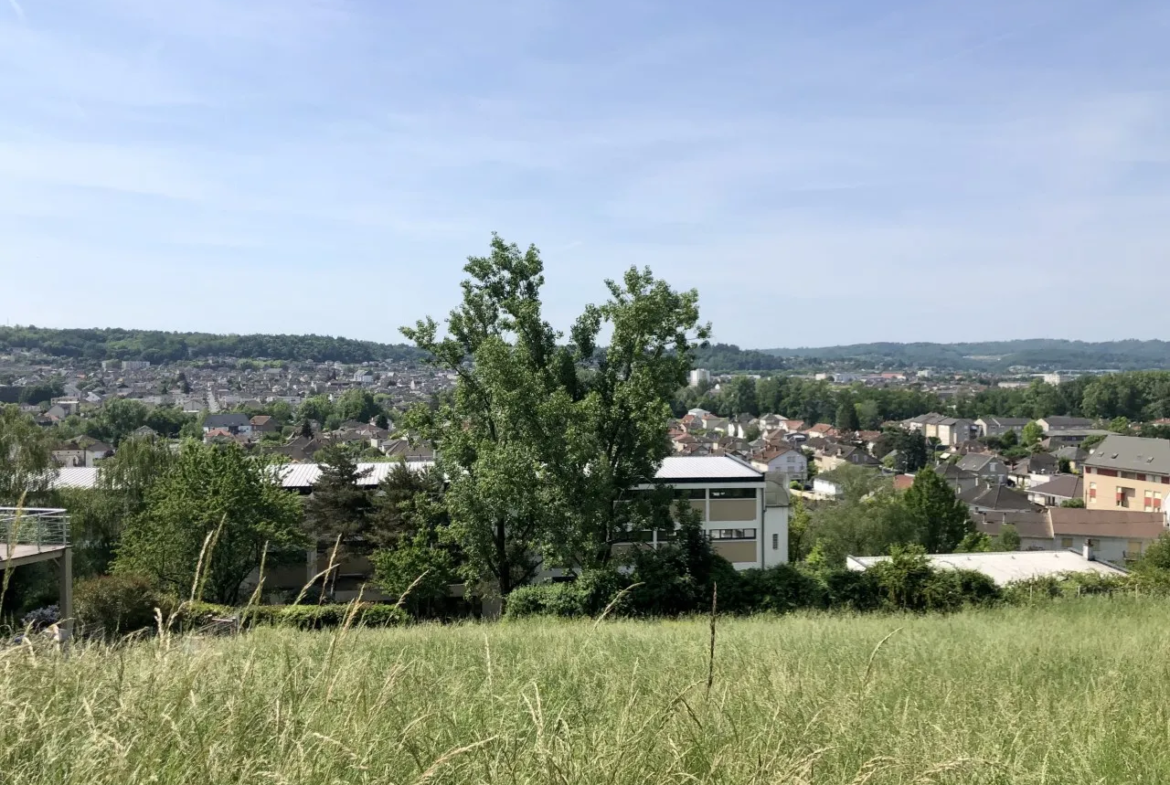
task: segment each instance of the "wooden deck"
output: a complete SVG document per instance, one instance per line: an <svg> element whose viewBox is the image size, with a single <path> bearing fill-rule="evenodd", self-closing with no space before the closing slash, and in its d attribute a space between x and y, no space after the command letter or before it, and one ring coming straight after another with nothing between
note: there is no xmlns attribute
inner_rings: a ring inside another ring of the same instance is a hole
<svg viewBox="0 0 1170 785"><path fill-rule="evenodd" d="M15 567L36 562L60 558L64 551L68 550L69 545L33 545L19 544L12 546L11 553L7 544L0 544L0 571L10 566Z"/></svg>

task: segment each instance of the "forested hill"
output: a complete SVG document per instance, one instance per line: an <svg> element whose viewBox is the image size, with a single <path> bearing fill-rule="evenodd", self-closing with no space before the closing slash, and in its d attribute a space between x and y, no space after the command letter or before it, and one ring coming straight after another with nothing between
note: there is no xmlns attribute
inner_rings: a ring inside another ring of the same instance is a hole
<svg viewBox="0 0 1170 785"><path fill-rule="evenodd" d="M154 364L219 356L253 359L352 363L385 360L414 361L421 359L424 354L409 346L314 335L220 335L203 333L151 331L113 328L97 329L58 329L0 326L0 352L16 349L37 350L51 356L100 360L110 359L150 361Z"/></svg>
<svg viewBox="0 0 1170 785"><path fill-rule="evenodd" d="M796 365L830 364L852 368L934 368L960 370L1005 371L1015 366L1054 370L1063 369L1170 369L1170 342L1158 340L1138 341L1087 342L1051 339L1030 339L997 342L953 343L874 343L814 348L768 349L764 353L793 360Z"/></svg>

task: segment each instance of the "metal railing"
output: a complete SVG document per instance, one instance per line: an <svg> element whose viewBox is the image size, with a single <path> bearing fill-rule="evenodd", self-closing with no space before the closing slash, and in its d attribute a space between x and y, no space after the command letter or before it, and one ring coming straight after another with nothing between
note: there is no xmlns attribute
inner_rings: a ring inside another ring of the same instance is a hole
<svg viewBox="0 0 1170 785"><path fill-rule="evenodd" d="M43 547L65 546L69 544L69 518L66 509L26 508L0 507L0 544L5 546L28 545Z"/></svg>

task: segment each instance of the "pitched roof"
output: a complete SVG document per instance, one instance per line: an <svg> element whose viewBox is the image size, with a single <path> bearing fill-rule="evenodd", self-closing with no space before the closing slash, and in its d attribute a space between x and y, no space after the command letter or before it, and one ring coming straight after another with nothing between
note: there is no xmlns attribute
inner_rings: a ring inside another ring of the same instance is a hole
<svg viewBox="0 0 1170 785"><path fill-rule="evenodd" d="M995 510L1016 510L1023 511L1032 510L1034 506L1025 495L1004 485L997 484L989 487L976 486L960 494L960 499L970 505Z"/></svg>
<svg viewBox="0 0 1170 785"><path fill-rule="evenodd" d="M1000 535L1003 525L1010 525L1014 527L1022 538L1035 539L1053 539L1053 534L1050 521L1044 512L1026 511L990 511L973 514L977 530L990 536Z"/></svg>
<svg viewBox="0 0 1170 785"><path fill-rule="evenodd" d="M226 413L222 414L209 414L204 418L203 427L208 429L219 428L243 427L251 424L249 418L244 413Z"/></svg>
<svg viewBox="0 0 1170 785"><path fill-rule="evenodd" d="M1051 416L1040 419L1050 428L1058 428L1062 429L1073 428L1090 428L1093 423L1090 419L1078 417L1060 416Z"/></svg>
<svg viewBox="0 0 1170 785"><path fill-rule="evenodd" d="M991 416L980 417L977 421L989 426L1003 428L1021 428L1027 425L1030 421L1026 418L1005 417Z"/></svg>
<svg viewBox="0 0 1170 785"><path fill-rule="evenodd" d="M1112 434L1091 450L1083 462L1085 466L1139 472L1170 474L1170 441L1161 439L1150 439Z"/></svg>
<svg viewBox="0 0 1170 785"><path fill-rule="evenodd" d="M1083 482L1081 477L1069 474L1053 476L1051 480L1038 485L1032 486L1029 490L1029 494L1069 498L1083 498Z"/></svg>
<svg viewBox="0 0 1170 785"><path fill-rule="evenodd" d="M985 471L989 471L997 474L1006 472L1006 466L1001 458L994 454L968 453L961 458L955 465L959 468L968 471L977 473Z"/></svg>
<svg viewBox="0 0 1170 785"><path fill-rule="evenodd" d="M1165 515L1161 513L1120 510L1096 510L1080 508L1050 508L1047 513L1055 536L1066 536L1109 537L1140 539L1154 539L1167 531Z"/></svg>

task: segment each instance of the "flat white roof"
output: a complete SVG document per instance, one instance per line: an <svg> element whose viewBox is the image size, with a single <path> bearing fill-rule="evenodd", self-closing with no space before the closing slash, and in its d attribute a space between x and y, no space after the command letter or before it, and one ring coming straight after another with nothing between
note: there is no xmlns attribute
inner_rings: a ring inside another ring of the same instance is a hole
<svg viewBox="0 0 1170 785"><path fill-rule="evenodd" d="M673 456L665 459L656 476L656 480L666 482L701 481L740 482L764 482L765 475L744 461L731 456ZM291 463L278 466L282 484L284 488L305 488L313 486L322 473L318 463ZM96 487L98 468L69 467L60 469L52 484L54 488L91 488ZM358 463L359 470L369 470L369 474L358 482L361 486L373 486L385 479L397 461ZM434 461L407 461L406 467L420 470L434 466Z"/></svg>
<svg viewBox="0 0 1170 785"><path fill-rule="evenodd" d="M1021 551L1009 552L954 554L933 554L927 556L933 567L943 569L961 569L978 571L988 576L1000 587L1016 581L1071 572L1093 572L1104 575L1125 575L1126 571L1103 562L1088 560L1080 553L1069 551ZM891 558L887 556L850 557L846 560L848 568L857 571L861 571L878 562Z"/></svg>
<svg viewBox="0 0 1170 785"><path fill-rule="evenodd" d="M284 488L304 488L314 486L321 474L320 463L297 463L283 465L279 467L282 484ZM393 461L358 463L357 466L360 473L368 470L368 474L358 480L358 486L375 486L387 477L399 462ZM404 463L408 468L419 471L433 466L434 461L415 461Z"/></svg>
<svg viewBox="0 0 1170 785"><path fill-rule="evenodd" d="M92 488L96 486L98 468L88 467L68 467L59 469L56 477L52 480L51 485L54 489L71 488Z"/></svg>
<svg viewBox="0 0 1170 785"><path fill-rule="evenodd" d="M695 481L708 480L762 482L765 478L764 474L745 462L734 457L726 456L674 456L665 458L656 476L657 481Z"/></svg>

